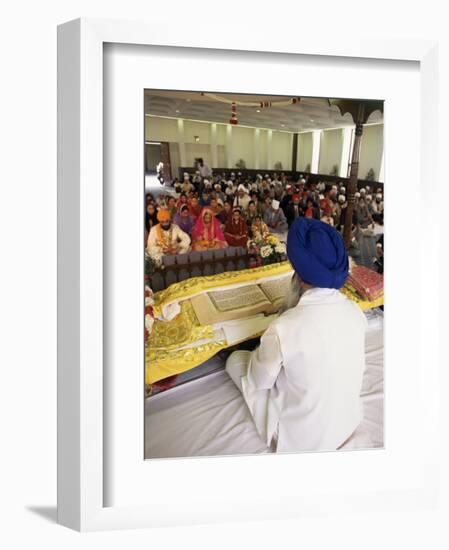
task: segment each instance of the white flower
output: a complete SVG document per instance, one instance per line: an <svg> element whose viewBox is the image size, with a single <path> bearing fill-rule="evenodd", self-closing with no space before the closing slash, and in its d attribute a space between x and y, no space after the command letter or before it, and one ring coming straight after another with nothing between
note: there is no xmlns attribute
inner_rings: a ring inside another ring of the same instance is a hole
<svg viewBox="0 0 449 550"><path fill-rule="evenodd" d="M148 297L153 298L154 294L151 288L148 284L145 284L145 295Z"/></svg>
<svg viewBox="0 0 449 550"><path fill-rule="evenodd" d="M157 267L160 267L162 264L162 259L163 255L161 252L152 250L150 254L149 255L154 262L156 263Z"/></svg>
<svg viewBox="0 0 449 550"><path fill-rule="evenodd" d="M272 250L271 246L267 245L263 245L260 250L260 254L262 258L266 258L272 254Z"/></svg>
<svg viewBox="0 0 449 550"><path fill-rule="evenodd" d="M356 266L356 264L351 256L348 256L349 266L349 270L348 268L349 273L351 273L354 266Z"/></svg>
<svg viewBox="0 0 449 550"><path fill-rule="evenodd" d="M145 314L145 327L149 334L151 334L152 327L154 323L154 319L151 314L147 314L146 316Z"/></svg>
<svg viewBox="0 0 449 550"><path fill-rule="evenodd" d="M153 306L154 304L154 297L152 289L147 285L145 285L145 306Z"/></svg>
<svg viewBox="0 0 449 550"><path fill-rule="evenodd" d="M285 243L280 242L280 243L275 246L275 249L276 253L281 254L287 253L286 252L286 248Z"/></svg>

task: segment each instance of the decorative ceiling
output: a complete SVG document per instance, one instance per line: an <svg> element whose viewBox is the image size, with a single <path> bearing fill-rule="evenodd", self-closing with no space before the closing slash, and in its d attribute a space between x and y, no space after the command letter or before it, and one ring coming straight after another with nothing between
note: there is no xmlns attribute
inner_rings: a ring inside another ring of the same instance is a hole
<svg viewBox="0 0 449 550"><path fill-rule="evenodd" d="M288 96L272 96L216 93L215 94L226 100L238 102L272 102L273 106L265 108L250 106L237 105L236 111L239 125L294 132L301 132L322 129L347 127L354 125L351 116L347 112L343 117L336 106L329 106L327 98L321 98L301 97L300 101L290 105L285 105L286 100L292 99ZM156 90L145 90L145 113L153 115L221 123L228 124L231 117L231 105L203 95L199 92L161 91ZM383 121L383 114L376 110L368 119L367 123L378 123ZM284 105L275 105L283 100Z"/></svg>

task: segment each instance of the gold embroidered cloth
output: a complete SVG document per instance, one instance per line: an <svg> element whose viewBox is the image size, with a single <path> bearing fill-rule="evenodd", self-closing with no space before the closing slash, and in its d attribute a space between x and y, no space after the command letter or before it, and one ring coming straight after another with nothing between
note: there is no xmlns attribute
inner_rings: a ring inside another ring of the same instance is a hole
<svg viewBox="0 0 449 550"><path fill-rule="evenodd" d="M182 373L201 364L219 351L228 347L227 339L218 337L211 325L202 326L197 319L189 298L212 289L241 284L285 274L292 270L289 261L257 268L192 278L172 285L166 289L155 294L155 316L161 316L164 305L175 302L179 302L180 312L172 321L166 321L156 318L153 327L145 354L145 383L150 384L173 375ZM352 288L346 285L340 291L354 301L365 311L369 309L383 305L383 296L374 302L368 302L361 299Z"/></svg>
<svg viewBox="0 0 449 550"><path fill-rule="evenodd" d="M213 289L232 285L250 283L266 278L284 274L292 271L292 267L288 261L273 264L260 267L222 273L208 276L194 277L171 285L166 289L156 293L154 297L155 302L154 311L156 317L162 317L163 311L163 307L171 303L188 299L200 293Z"/></svg>

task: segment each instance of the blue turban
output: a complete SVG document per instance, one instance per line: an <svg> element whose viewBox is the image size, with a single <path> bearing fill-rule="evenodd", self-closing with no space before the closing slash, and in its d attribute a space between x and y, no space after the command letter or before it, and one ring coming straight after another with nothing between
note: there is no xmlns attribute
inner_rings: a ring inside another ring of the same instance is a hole
<svg viewBox="0 0 449 550"><path fill-rule="evenodd" d="M349 266L348 258L342 236L333 226L318 220L310 218L300 217L290 227L287 240L287 255L292 265L299 276L304 282L317 287L338 289L343 286L348 275Z"/></svg>

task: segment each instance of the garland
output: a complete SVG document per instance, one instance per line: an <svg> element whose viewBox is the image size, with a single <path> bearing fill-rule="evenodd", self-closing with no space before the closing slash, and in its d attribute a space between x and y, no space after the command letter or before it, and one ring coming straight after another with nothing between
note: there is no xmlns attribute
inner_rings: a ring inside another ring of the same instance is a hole
<svg viewBox="0 0 449 550"><path fill-rule="evenodd" d="M170 230L169 228L168 232L162 230L162 228L160 224L156 225L157 233L158 245L162 248L164 252L171 249L172 243L172 239L173 225L171 225ZM166 237L165 233L169 233Z"/></svg>
<svg viewBox="0 0 449 550"><path fill-rule="evenodd" d="M230 100L222 96L217 95L212 93L202 92L201 93L202 96L224 103L229 104L234 107L233 112L235 112L235 106L257 107L262 109L265 108L269 108L275 106L286 106L295 104L300 102L301 98L299 97L294 97L287 100L273 101L264 101L252 102L236 101ZM236 122L232 123L236 125Z"/></svg>
<svg viewBox="0 0 449 550"><path fill-rule="evenodd" d="M231 107L231 117L229 121L229 123L233 125L237 125L238 123L238 121L236 111L236 103L234 102L232 102Z"/></svg>

